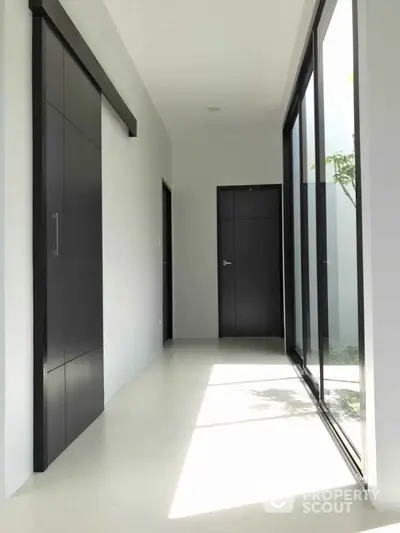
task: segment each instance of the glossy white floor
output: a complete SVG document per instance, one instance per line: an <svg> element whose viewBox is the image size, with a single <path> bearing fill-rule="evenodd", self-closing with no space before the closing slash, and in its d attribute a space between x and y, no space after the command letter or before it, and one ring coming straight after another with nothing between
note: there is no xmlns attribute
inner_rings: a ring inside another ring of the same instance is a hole
<svg viewBox="0 0 400 533"><path fill-rule="evenodd" d="M227 342L177 342L166 350L163 358L154 362L109 404L106 411L44 474L34 476L20 492L9 501L0 519L0 531L10 533L173 533L303 532L307 531L353 533L366 532L378 527L380 533L400 530L400 525L386 526L400 521L400 516L376 512L367 502L359 501L335 509L343 512L322 512L319 497L331 498L333 488L339 501L347 498L339 489L359 488L317 414L313 405L278 343L251 340ZM268 500L285 497L286 504L278 511Z"/></svg>

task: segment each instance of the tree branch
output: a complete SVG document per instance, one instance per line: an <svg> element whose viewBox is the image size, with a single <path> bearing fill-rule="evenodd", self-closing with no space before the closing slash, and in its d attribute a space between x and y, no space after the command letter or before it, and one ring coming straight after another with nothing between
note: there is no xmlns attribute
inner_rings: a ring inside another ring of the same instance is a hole
<svg viewBox="0 0 400 533"><path fill-rule="evenodd" d="M345 194L349 199L356 209L356 203L355 201L344 185L339 181L339 183L343 190Z"/></svg>

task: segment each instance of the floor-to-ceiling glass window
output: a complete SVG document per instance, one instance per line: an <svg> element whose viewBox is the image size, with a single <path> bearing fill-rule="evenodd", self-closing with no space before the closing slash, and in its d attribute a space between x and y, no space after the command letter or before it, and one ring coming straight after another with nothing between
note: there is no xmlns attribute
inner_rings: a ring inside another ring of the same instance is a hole
<svg viewBox="0 0 400 533"><path fill-rule="evenodd" d="M302 305L302 275L301 252L301 211L300 188L301 179L300 156L300 138L299 117L297 117L292 132L292 171L293 183L294 241L294 280L295 292L294 296L295 306L295 340L296 348L301 356L303 353L303 328Z"/></svg>
<svg viewBox="0 0 400 533"><path fill-rule="evenodd" d="M325 184L326 226L328 337L324 354L324 400L339 423L358 450L361 446L360 415L360 382L358 336L357 250L355 149L354 136L353 27L352 0L339 0L329 3L321 19L318 31L319 49L322 53L322 65L323 95L320 105L323 110L324 136L323 141L325 164L321 177Z"/></svg>
<svg viewBox="0 0 400 533"><path fill-rule="evenodd" d="M290 165L285 167L286 212L290 213L292 233L287 240L291 273L287 280L293 279L293 286L287 288L286 305L292 308L293 328L288 330L293 338L287 340L289 351L302 355L301 365L304 375L338 437L345 447L357 468L361 471L363 415L360 408L362 387L361 380L363 321L359 315L360 301L358 289L362 284L358 278L362 259L360 220L361 205L359 201L358 134L355 117L355 84L353 39L354 35L353 9L356 3L351 0L326 0L315 22L296 86L284 129L285 146L291 149Z"/></svg>
<svg viewBox="0 0 400 533"><path fill-rule="evenodd" d="M317 384L320 378L318 323L317 267L317 233L316 210L316 169L315 146L315 124L314 75L312 74L308 82L302 106L303 130L303 179L304 195L303 200L305 207L305 226L303 230L306 234L305 242L307 243L306 258L306 267L308 278L307 310L308 318L306 365Z"/></svg>

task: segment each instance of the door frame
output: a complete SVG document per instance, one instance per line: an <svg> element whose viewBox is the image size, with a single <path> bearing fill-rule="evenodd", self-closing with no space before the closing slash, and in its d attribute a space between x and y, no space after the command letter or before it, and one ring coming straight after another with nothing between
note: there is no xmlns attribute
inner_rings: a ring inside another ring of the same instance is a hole
<svg viewBox="0 0 400 533"><path fill-rule="evenodd" d="M169 259L168 278L169 279L165 280L164 273L164 263L165 259L164 254L164 243L162 239L162 259L163 263L162 277L163 299L164 297L164 285L166 281L168 283L169 305L169 318L167 326L168 334L168 339L164 338L165 325L164 306L164 300L163 303L163 317L162 321L163 329L163 345L169 340L173 339L173 276L172 267L173 269L172 260L173 262L172 253L172 189L164 179L162 179L162 222L163 226L162 237L164 240L164 189L167 193L167 222L168 226L167 230L168 234L168 243L167 243Z"/></svg>
<svg viewBox="0 0 400 533"><path fill-rule="evenodd" d="M282 194L282 184L264 184L252 185L247 185L217 186L216 190L217 210L217 269L218 303L218 337L223 338L221 334L221 315L220 311L221 307L221 260L222 260L220 251L221 245L220 238L220 192L230 190L246 190L250 189L263 190L268 190L275 189L279 191L279 211L281 215L279 218L280 250L279 254L280 258L280 290L281 312L281 327L283 338L284 338L285 325L284 320L284 300L283 289L284 285L283 276L283 230L282 226L283 222L283 214L282 207L283 203Z"/></svg>

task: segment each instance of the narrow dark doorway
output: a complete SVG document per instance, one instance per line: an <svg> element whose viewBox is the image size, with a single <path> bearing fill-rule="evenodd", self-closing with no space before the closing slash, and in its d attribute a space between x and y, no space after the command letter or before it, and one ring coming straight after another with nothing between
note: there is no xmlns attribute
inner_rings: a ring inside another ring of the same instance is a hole
<svg viewBox="0 0 400 533"><path fill-rule="evenodd" d="M281 185L268 185L247 187L218 187L217 192L218 224L219 333L220 337L283 337L282 256Z"/></svg>
<svg viewBox="0 0 400 533"><path fill-rule="evenodd" d="M172 214L171 209L172 205L171 196L171 192L167 185L163 182L162 186L163 224L163 342L166 342L173 337L173 316L172 293Z"/></svg>

